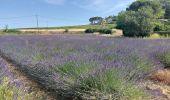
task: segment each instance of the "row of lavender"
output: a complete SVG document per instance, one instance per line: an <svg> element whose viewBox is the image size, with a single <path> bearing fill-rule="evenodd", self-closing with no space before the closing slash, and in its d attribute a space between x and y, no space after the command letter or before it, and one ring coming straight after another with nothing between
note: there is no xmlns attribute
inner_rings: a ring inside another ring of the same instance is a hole
<svg viewBox="0 0 170 100"><path fill-rule="evenodd" d="M103 92L100 94L113 94L113 92L117 91L115 97L120 97L120 94L127 95L127 92L130 93L128 89L127 91L116 89L121 87L113 86L110 84L116 84L112 81L118 80L117 83L122 83L122 87L128 80L128 82L133 84L140 79L144 78L146 74L154 68L158 68L165 65L160 63L159 59L157 59L157 55L165 52L170 51L170 40L152 40L121 38L112 38L102 37L87 35L57 35L55 36L6 36L0 37L0 48L1 52L18 64L20 64L20 68L28 74L34 78L41 84L45 86L46 88L51 89L62 96L81 96L85 94L95 95L96 91ZM119 73L115 75L109 79L110 73L114 73L115 69ZM109 81L114 78L116 80ZM108 71L113 69L113 72ZM132 85L126 85L129 87ZM99 82L96 80L100 80Z"/></svg>

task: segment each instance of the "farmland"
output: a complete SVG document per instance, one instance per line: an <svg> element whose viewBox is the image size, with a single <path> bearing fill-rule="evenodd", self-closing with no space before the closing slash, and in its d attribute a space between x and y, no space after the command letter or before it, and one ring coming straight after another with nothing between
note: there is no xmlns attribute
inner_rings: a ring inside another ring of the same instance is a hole
<svg viewBox="0 0 170 100"><path fill-rule="evenodd" d="M55 96L57 95L57 98L66 99L94 99L101 99L106 98L129 100L135 99L139 100L140 98L144 99L152 97L160 97L157 95L151 93L155 90L147 90L145 86L140 84L149 80L148 77L151 73L158 69L169 67L170 41L169 39L155 39L155 40L131 38L123 38L105 37L99 36L78 34L76 35L63 34L61 35L47 35L41 36L35 35L26 36L22 35L18 36L0 36L0 53L2 58L15 65L20 71L24 73L30 78ZM2 62L0 68L4 68L5 65ZM7 73L3 69L1 73Z"/></svg>

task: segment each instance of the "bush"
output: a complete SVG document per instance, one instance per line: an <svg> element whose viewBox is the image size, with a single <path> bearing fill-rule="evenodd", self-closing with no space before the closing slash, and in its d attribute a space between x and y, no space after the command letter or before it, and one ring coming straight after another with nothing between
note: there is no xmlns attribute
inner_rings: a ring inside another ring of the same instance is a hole
<svg viewBox="0 0 170 100"><path fill-rule="evenodd" d="M69 29L65 29L65 33L68 33L69 31Z"/></svg>
<svg viewBox="0 0 170 100"><path fill-rule="evenodd" d="M165 25L161 23L157 23L154 29L154 31L164 31L165 29Z"/></svg>
<svg viewBox="0 0 170 100"><path fill-rule="evenodd" d="M94 33L94 29L87 29L86 28L85 33Z"/></svg>
<svg viewBox="0 0 170 100"><path fill-rule="evenodd" d="M102 34L112 34L112 30L110 29L88 29L84 31L86 32L84 33L93 33L98 32Z"/></svg>
<svg viewBox="0 0 170 100"><path fill-rule="evenodd" d="M98 32L102 34L112 34L112 30L110 29L99 29Z"/></svg>
<svg viewBox="0 0 170 100"><path fill-rule="evenodd" d="M146 8L142 8L137 11L129 11L120 13L118 17L118 23L117 21L118 27L120 27L123 31L124 36L131 37L142 37L149 36L153 31L154 25L154 21L151 13L150 12L154 11L150 8L148 7Z"/></svg>
<svg viewBox="0 0 170 100"><path fill-rule="evenodd" d="M163 52L165 53L157 54L157 58L159 59L162 64L164 64L165 68L170 68L170 52Z"/></svg>

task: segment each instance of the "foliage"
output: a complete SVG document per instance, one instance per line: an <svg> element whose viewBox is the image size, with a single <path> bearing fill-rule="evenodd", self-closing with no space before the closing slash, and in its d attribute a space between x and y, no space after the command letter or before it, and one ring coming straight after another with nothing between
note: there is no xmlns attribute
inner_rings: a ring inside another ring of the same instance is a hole
<svg viewBox="0 0 170 100"><path fill-rule="evenodd" d="M93 33L98 32L102 34L112 34L112 30L110 29L87 29L86 28L85 33Z"/></svg>
<svg viewBox="0 0 170 100"><path fill-rule="evenodd" d="M124 36L133 37L142 37L149 36L149 34L153 32L154 27L155 29L156 30L161 30L162 28L158 22L157 18L159 18L163 16L164 14L164 9L163 11L162 7L159 2L153 0L147 1L149 0L139 0L134 2L128 7L126 12L121 12L118 17L117 26L117 28L119 28L123 30L123 32ZM157 23L157 27L155 28L155 27Z"/></svg>
<svg viewBox="0 0 170 100"><path fill-rule="evenodd" d="M95 32L94 29L93 29L89 28L91 29L87 29L86 28L85 33L94 33Z"/></svg>
<svg viewBox="0 0 170 100"><path fill-rule="evenodd" d="M165 31L166 30L165 25L166 24L159 22L161 23L156 23L154 30L155 31Z"/></svg>
<svg viewBox="0 0 170 100"><path fill-rule="evenodd" d="M109 16L105 18L105 19L108 25L109 24L114 24L117 20L117 16Z"/></svg>
<svg viewBox="0 0 170 100"><path fill-rule="evenodd" d="M100 17L96 16L97 17L93 17L88 20L91 22L91 25L100 25L103 19L104 18Z"/></svg>
<svg viewBox="0 0 170 100"><path fill-rule="evenodd" d="M110 29L99 29L98 32L102 34L112 34L112 30Z"/></svg>
<svg viewBox="0 0 170 100"><path fill-rule="evenodd" d="M154 11L149 7L144 7L142 8L135 12L135 11L122 12L120 15L119 13L117 25L118 27L123 29L123 32L124 36L133 37L142 37L147 36L153 31L154 25L154 18L152 14L150 12Z"/></svg>
<svg viewBox="0 0 170 100"><path fill-rule="evenodd" d="M162 64L165 64L163 65L167 68L170 68L170 52L168 51L166 52L165 52L157 54L157 57Z"/></svg>
<svg viewBox="0 0 170 100"><path fill-rule="evenodd" d="M126 27L125 22L126 16L126 12L120 12L117 18L117 23L116 21L117 25L116 28L119 29L124 29L122 28Z"/></svg>
<svg viewBox="0 0 170 100"><path fill-rule="evenodd" d="M170 19L170 0L156 0L160 2L163 7L163 8L165 11L165 15L164 15L166 19Z"/></svg>
<svg viewBox="0 0 170 100"><path fill-rule="evenodd" d="M137 11L142 8L145 7L149 7L154 11L149 13L151 13L156 17L154 18L159 18L164 16L164 12L165 12L162 8L161 4L157 1L155 0L138 0L134 2L128 7L130 8L127 8L127 11Z"/></svg>

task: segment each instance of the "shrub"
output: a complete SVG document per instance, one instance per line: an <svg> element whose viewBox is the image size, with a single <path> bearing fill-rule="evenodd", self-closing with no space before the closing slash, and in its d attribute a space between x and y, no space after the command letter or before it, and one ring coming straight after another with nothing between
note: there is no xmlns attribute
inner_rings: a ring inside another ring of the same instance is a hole
<svg viewBox="0 0 170 100"><path fill-rule="evenodd" d="M85 33L94 33L94 29L87 29L86 28Z"/></svg>
<svg viewBox="0 0 170 100"><path fill-rule="evenodd" d="M161 53L157 54L157 58L159 59L162 64L164 64L165 68L170 68L170 52L163 52L165 53Z"/></svg>
<svg viewBox="0 0 170 100"><path fill-rule="evenodd" d="M98 32L102 34L112 34L112 30L110 29L99 29Z"/></svg>
<svg viewBox="0 0 170 100"><path fill-rule="evenodd" d="M164 31L165 29L165 25L161 23L157 23L154 29L154 31Z"/></svg>
<svg viewBox="0 0 170 100"><path fill-rule="evenodd" d="M112 30L110 29L88 29L84 31L86 32L84 33L93 33L98 32L102 34L112 34Z"/></svg>
<svg viewBox="0 0 170 100"><path fill-rule="evenodd" d="M69 29L65 29L65 33L68 33L69 31Z"/></svg>

